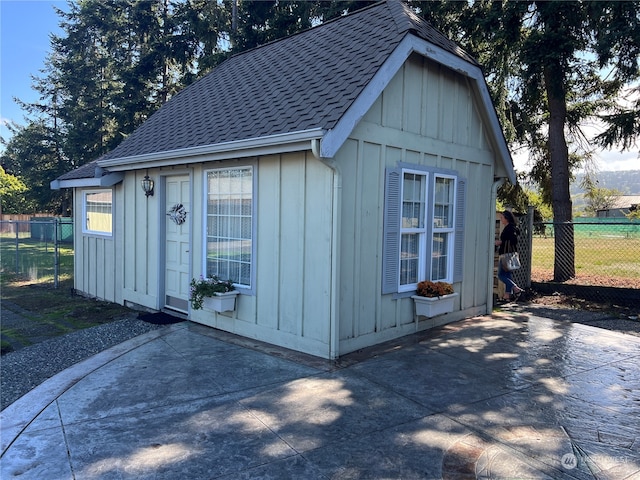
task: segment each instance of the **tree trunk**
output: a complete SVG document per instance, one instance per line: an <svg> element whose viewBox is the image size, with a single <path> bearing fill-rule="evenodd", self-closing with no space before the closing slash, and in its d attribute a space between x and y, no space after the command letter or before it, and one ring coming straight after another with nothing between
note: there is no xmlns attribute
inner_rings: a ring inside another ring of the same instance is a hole
<svg viewBox="0 0 640 480"><path fill-rule="evenodd" d="M549 118L548 148L550 157L552 190L552 203L555 231L554 281L559 282L567 281L575 276L575 256L574 233L572 218L572 205L569 186L569 171L568 150L564 133L566 114L566 98L563 83L562 67L557 59L552 59L544 68L544 78L548 104Z"/></svg>

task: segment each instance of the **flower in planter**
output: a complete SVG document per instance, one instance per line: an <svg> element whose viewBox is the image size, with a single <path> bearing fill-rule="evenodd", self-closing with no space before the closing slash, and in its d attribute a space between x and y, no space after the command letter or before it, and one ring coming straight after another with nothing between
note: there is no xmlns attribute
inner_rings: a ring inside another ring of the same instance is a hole
<svg viewBox="0 0 640 480"><path fill-rule="evenodd" d="M204 277L200 276L198 280L192 278L190 285L190 301L194 310L202 309L204 297L211 297L221 293L226 293L235 290L235 287L232 280L222 280L215 276Z"/></svg>
<svg viewBox="0 0 640 480"><path fill-rule="evenodd" d="M454 292L453 286L450 283L444 282L421 281L417 286L417 295L425 297L438 297L446 295L453 294Z"/></svg>

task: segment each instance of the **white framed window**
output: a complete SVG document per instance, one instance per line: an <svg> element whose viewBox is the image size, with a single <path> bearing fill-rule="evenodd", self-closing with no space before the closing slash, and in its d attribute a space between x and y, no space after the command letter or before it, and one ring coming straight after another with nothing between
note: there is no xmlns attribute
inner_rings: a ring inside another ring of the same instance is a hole
<svg viewBox="0 0 640 480"><path fill-rule="evenodd" d="M215 275L225 280L229 279L241 287L252 288L253 263L255 246L253 237L254 225L254 168L250 166L208 170L205 176L206 208L205 271L207 276Z"/></svg>
<svg viewBox="0 0 640 480"><path fill-rule="evenodd" d="M112 236L113 230L113 194L112 190L95 190L91 191L84 191L82 194L82 213L83 217L82 228L83 233L108 236Z"/></svg>
<svg viewBox="0 0 640 480"><path fill-rule="evenodd" d="M418 282L425 280L453 282L462 280L465 181L453 172L404 164L400 167L387 169L385 181L385 201L383 242L382 293L402 293L415 291Z"/></svg>
<svg viewBox="0 0 640 480"><path fill-rule="evenodd" d="M452 282L453 260L453 238L455 234L454 212L456 211L455 206L455 192L456 186L455 177L451 176L434 175L433 206L433 212L432 219L433 223L430 274L430 280Z"/></svg>
<svg viewBox="0 0 640 480"><path fill-rule="evenodd" d="M417 284L425 275L425 262L427 230L426 214L427 210L427 181L428 175L423 172L419 172L408 170L403 170L402 174L401 195L402 201L400 227L400 268L399 291L415 290Z"/></svg>

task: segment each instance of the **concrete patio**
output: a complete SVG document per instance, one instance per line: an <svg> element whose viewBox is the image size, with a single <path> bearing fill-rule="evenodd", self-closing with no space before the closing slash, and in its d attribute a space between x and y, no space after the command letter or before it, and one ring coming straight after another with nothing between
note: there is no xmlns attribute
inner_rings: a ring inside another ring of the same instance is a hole
<svg viewBox="0 0 640 480"><path fill-rule="evenodd" d="M501 313L451 324L439 330L412 336L330 362L241 338L186 322L149 332L103 352L50 379L1 412L1 477L32 479L196 479L229 478L237 479L468 478L640 478L640 337L519 313Z"/></svg>

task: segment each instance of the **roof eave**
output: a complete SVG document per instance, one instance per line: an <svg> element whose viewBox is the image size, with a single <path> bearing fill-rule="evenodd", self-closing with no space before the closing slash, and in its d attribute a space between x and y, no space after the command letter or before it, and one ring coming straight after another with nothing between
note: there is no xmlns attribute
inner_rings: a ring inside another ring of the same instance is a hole
<svg viewBox="0 0 640 480"><path fill-rule="evenodd" d="M123 171L147 168L226 160L230 159L252 157L306 150L310 150L312 142L322 138L325 132L322 128L312 129L282 134L278 134L215 144L146 154L98 161L100 166L111 171Z"/></svg>
<svg viewBox="0 0 640 480"><path fill-rule="evenodd" d="M114 172L98 177L83 178L63 180L57 179L50 182L50 188L53 190L58 190L64 188L95 187L99 188L110 187L123 181L124 177L124 173L118 172Z"/></svg>

